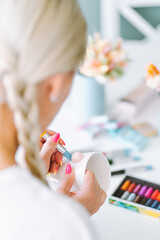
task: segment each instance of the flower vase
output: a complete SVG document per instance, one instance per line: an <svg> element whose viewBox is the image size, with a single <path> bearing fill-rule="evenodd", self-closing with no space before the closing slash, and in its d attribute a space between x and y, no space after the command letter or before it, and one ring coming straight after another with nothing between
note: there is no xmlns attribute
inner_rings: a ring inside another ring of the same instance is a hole
<svg viewBox="0 0 160 240"><path fill-rule="evenodd" d="M72 91L72 107L74 111L79 118L83 120L86 120L92 117L99 115L105 114L107 109L106 106L106 83L101 83L98 81L93 77L89 77L79 73L75 75Z"/></svg>

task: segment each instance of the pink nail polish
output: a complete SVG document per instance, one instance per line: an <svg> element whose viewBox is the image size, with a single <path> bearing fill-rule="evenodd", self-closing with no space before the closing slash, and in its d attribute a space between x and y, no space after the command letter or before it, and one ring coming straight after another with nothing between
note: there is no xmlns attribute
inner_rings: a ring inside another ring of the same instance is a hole
<svg viewBox="0 0 160 240"><path fill-rule="evenodd" d="M72 170L72 168L70 164L67 164L65 172L67 174L71 174Z"/></svg>
<svg viewBox="0 0 160 240"><path fill-rule="evenodd" d="M62 140L64 147L66 145L64 141Z"/></svg>
<svg viewBox="0 0 160 240"><path fill-rule="evenodd" d="M57 133L51 138L54 143L57 143L60 137L60 135L61 134Z"/></svg>

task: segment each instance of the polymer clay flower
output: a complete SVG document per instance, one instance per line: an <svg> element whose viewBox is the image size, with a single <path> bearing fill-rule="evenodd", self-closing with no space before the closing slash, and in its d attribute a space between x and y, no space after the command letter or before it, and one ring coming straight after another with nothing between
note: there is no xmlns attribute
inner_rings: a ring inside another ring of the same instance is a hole
<svg viewBox="0 0 160 240"><path fill-rule="evenodd" d="M83 64L80 68L80 73L87 76L91 77L95 77L98 81L106 81L107 78L111 79L115 79L119 77L123 74L123 69L126 65L128 61L126 52L122 47L122 39L118 40L115 46L114 46L106 39L102 39L99 33L95 33L94 36L90 36L88 40L88 44L86 54L85 60Z"/></svg>
<svg viewBox="0 0 160 240"><path fill-rule="evenodd" d="M148 86L153 89L156 89L159 93L160 91L160 73L156 67L152 64L149 64L147 67L147 71L146 82L147 86Z"/></svg>

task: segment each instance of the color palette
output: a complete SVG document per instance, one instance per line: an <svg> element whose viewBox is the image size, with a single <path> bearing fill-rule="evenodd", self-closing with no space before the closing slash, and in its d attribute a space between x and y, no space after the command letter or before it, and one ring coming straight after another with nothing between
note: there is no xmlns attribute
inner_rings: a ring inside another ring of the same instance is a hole
<svg viewBox="0 0 160 240"><path fill-rule="evenodd" d="M134 211L153 216L157 218L160 218L160 185L156 184L146 181L129 176L126 176L122 182L110 198L109 197L109 202L112 204L126 208L130 209Z"/></svg>

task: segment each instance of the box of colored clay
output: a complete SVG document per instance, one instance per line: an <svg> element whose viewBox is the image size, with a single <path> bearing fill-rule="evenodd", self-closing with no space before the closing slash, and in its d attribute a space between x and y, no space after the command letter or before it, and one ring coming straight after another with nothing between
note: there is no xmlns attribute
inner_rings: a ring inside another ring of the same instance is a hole
<svg viewBox="0 0 160 240"><path fill-rule="evenodd" d="M160 185L150 182L136 178L127 175L109 199L109 203L118 206L131 210L136 212L145 214L160 219Z"/></svg>

